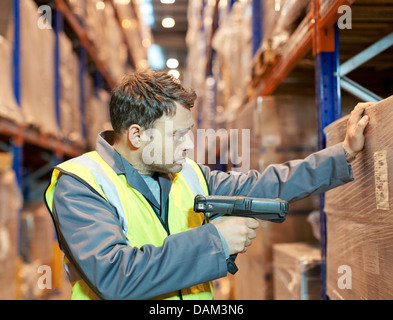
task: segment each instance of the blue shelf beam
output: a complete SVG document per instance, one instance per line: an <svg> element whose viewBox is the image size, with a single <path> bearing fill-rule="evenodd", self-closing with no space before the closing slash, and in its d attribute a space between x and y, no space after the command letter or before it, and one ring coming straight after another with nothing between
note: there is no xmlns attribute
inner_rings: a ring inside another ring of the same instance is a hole
<svg viewBox="0 0 393 320"><path fill-rule="evenodd" d="M54 10L54 23L55 45L55 55L54 59L55 63L54 67L55 77L55 111L57 123L60 129L61 127L61 113L60 109L61 91L60 66L60 35L64 28L64 19L62 14L59 10Z"/></svg>
<svg viewBox="0 0 393 320"><path fill-rule="evenodd" d="M252 0L252 53L254 57L259 48L263 39L263 30L262 26L263 16L263 8L264 8L262 0Z"/></svg>
<svg viewBox="0 0 393 320"><path fill-rule="evenodd" d="M80 94L80 105L81 115L82 129L82 133L83 139L87 139L87 131L86 126L89 125L85 123L86 108L85 103L86 103L85 98L85 74L87 70L87 54L86 49L82 46L81 46L78 53L79 61L79 72Z"/></svg>
<svg viewBox="0 0 393 320"><path fill-rule="evenodd" d="M339 30L336 24L328 29L326 33L327 37L322 40L319 36L315 40L316 49L315 60L315 83L318 124L318 148L322 149L326 147L326 138L323 130L328 125L341 117L341 97L339 53L339 43L338 38ZM323 193L320 197L320 231L321 237L320 241L321 245L321 297L325 300L329 299L326 293L326 272L327 240L326 217L324 210L325 196ZM318 41L324 41L324 44L319 44Z"/></svg>
<svg viewBox="0 0 393 320"><path fill-rule="evenodd" d="M392 32L375 43L342 64L340 68L341 88L363 101L377 102L382 100L383 98L375 94L366 88L355 82L347 77L347 74L354 70L358 67L393 45L393 34Z"/></svg>
<svg viewBox="0 0 393 320"><path fill-rule="evenodd" d="M358 67L393 45L393 32L392 32L361 52L345 62L340 67L340 75L341 77L346 75Z"/></svg>

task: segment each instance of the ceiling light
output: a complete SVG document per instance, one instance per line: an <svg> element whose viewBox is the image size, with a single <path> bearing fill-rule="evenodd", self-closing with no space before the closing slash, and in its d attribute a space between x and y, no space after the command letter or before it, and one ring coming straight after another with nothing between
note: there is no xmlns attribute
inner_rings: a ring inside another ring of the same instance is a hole
<svg viewBox="0 0 393 320"><path fill-rule="evenodd" d="M115 2L114 0L115 4L124 5L128 5L130 2L130 0L115 0Z"/></svg>
<svg viewBox="0 0 393 320"><path fill-rule="evenodd" d="M174 0L160 0L161 3L166 4L172 4L176 1Z"/></svg>
<svg viewBox="0 0 393 320"><path fill-rule="evenodd" d="M274 8L276 12L279 12L281 8L281 4L280 2L282 1L278 0L275 0Z"/></svg>
<svg viewBox="0 0 393 320"><path fill-rule="evenodd" d="M172 70L168 71L168 75L169 74L173 76L177 79L179 79L180 75L179 71L175 70Z"/></svg>
<svg viewBox="0 0 393 320"><path fill-rule="evenodd" d="M167 17L162 20L162 26L165 28L170 28L174 27L175 23L175 20L172 18Z"/></svg>
<svg viewBox="0 0 393 320"><path fill-rule="evenodd" d="M142 46L148 48L151 44L151 40L147 38L144 38L142 41Z"/></svg>
<svg viewBox="0 0 393 320"><path fill-rule="evenodd" d="M141 3L139 5L139 10L142 16L143 23L148 26L153 27L155 21L154 20L154 13L153 6L150 0L149 1L145 0L146 1L141 1Z"/></svg>
<svg viewBox="0 0 393 320"><path fill-rule="evenodd" d="M165 63L164 54L162 49L159 45L155 44L152 44L152 45L148 47L148 53L147 51L149 65L151 68L161 70L165 68Z"/></svg>
<svg viewBox="0 0 393 320"><path fill-rule="evenodd" d="M166 64L168 68L174 69L178 67L179 66L179 62L178 60L174 58L171 58L167 60Z"/></svg>
<svg viewBox="0 0 393 320"><path fill-rule="evenodd" d="M124 29L128 29L131 28L131 20L127 19L123 19L121 23L121 24Z"/></svg>
<svg viewBox="0 0 393 320"><path fill-rule="evenodd" d="M105 8L105 3L102 1L98 1L96 4L96 9L99 10L104 10Z"/></svg>

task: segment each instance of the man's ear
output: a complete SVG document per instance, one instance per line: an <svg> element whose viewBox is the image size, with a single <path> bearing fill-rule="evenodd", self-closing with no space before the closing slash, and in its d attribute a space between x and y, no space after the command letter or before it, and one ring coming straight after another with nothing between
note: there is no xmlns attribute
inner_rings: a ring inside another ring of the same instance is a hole
<svg viewBox="0 0 393 320"><path fill-rule="evenodd" d="M140 148L141 146L141 140L142 130L140 126L136 124L134 124L130 126L128 130L128 140L131 145L135 148Z"/></svg>

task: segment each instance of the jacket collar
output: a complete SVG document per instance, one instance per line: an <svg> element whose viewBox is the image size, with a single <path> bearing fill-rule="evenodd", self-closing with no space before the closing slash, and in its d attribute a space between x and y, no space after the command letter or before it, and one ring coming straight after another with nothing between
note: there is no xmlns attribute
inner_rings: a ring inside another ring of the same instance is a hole
<svg viewBox="0 0 393 320"><path fill-rule="evenodd" d="M147 200L157 208L159 209L160 207L157 201L145 182L137 170L113 148L113 146L115 136L113 131L103 131L98 136L96 143L96 151L103 159L118 175L123 174L125 175L127 182L131 187L137 190L144 195ZM163 175L156 173L158 175L158 179L161 189L161 204L164 205L168 197L172 183L171 175Z"/></svg>

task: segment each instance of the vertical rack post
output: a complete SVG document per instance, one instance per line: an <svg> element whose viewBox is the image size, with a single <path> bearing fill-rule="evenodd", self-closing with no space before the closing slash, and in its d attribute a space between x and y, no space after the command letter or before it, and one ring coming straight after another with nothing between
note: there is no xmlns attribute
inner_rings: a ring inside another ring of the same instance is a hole
<svg viewBox="0 0 393 320"><path fill-rule="evenodd" d="M60 63L60 34L63 30L64 26L64 22L62 13L58 10L54 10L54 23L55 45L55 60L54 58L55 63L54 67L55 77L55 108L57 124L61 129L61 119L60 100L61 96Z"/></svg>
<svg viewBox="0 0 393 320"><path fill-rule="evenodd" d="M56 118L58 126L61 130L61 110L60 106L61 94L60 61L60 35L64 28L64 20L62 12L58 10L54 10L54 22L55 44L54 55L55 91L55 106ZM54 229L53 256L53 269L52 273L53 281L52 285L53 289L58 290L61 286L62 264L62 256L61 251L58 244L58 240L56 231ZM55 165L59 164L62 160L63 156L62 149L58 148L55 150L54 159Z"/></svg>
<svg viewBox="0 0 393 320"><path fill-rule="evenodd" d="M262 11L263 13L263 2L260 0L252 0L252 54L254 57L260 45L263 38L263 31L262 26L263 16Z"/></svg>
<svg viewBox="0 0 393 320"><path fill-rule="evenodd" d="M319 0L314 0L314 16L316 21L315 25L314 36L315 70L315 83L318 124L318 146L320 150L326 147L326 138L323 131L325 127L337 119L341 117L341 95L339 79L339 63L338 28L336 23L321 29L318 24L319 18ZM327 242L326 215L324 209L325 197L323 193L320 197L320 206L321 258L321 297L325 300L329 299L326 293L326 264Z"/></svg>
<svg viewBox="0 0 393 320"><path fill-rule="evenodd" d="M81 113L82 131L82 135L83 139L87 139L87 130L86 128L87 124L85 122L86 117L85 116L86 111L85 110L85 74L87 67L87 57L86 50L85 48L81 46L79 50L79 72L80 94L80 103Z"/></svg>
<svg viewBox="0 0 393 320"><path fill-rule="evenodd" d="M21 61L20 52L21 54L20 45L20 0L13 0L13 9L14 31L13 58L13 86L15 98L18 106L20 107L21 97ZM11 138L11 147L13 158L12 167L15 173L17 183L20 190L22 190L22 186L23 142L23 131L20 129L15 137ZM20 249L21 241L21 231L19 227L18 230L17 261L15 274L16 284L16 299L21 300L21 294L20 287L21 289L20 271L22 262L20 257L21 247ZM20 226L22 210L19 213L18 221L19 221L18 225Z"/></svg>
<svg viewBox="0 0 393 320"><path fill-rule="evenodd" d="M87 128L86 117L85 84L85 74L87 70L87 53L85 47L81 44L78 52L79 62L79 69L80 99L81 120L82 132L82 137L85 141L87 138ZM83 13L83 17L87 16L86 15L86 3L84 3ZM84 22L82 18L80 22L82 27L83 29L84 27Z"/></svg>

